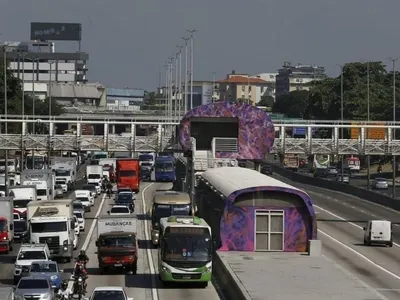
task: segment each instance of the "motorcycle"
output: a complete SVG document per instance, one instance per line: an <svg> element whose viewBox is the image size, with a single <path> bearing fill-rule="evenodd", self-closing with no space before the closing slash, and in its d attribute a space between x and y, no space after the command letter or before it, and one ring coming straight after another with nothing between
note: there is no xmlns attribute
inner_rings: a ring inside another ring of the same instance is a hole
<svg viewBox="0 0 400 300"><path fill-rule="evenodd" d="M61 295L57 294L55 298L57 299L55 300L70 300L72 299L71 295L67 295L65 294Z"/></svg>
<svg viewBox="0 0 400 300"><path fill-rule="evenodd" d="M73 278L75 279L73 287L73 293L74 295L78 295L78 299L82 299L85 293L84 288L84 280L82 276L78 276L77 278Z"/></svg>

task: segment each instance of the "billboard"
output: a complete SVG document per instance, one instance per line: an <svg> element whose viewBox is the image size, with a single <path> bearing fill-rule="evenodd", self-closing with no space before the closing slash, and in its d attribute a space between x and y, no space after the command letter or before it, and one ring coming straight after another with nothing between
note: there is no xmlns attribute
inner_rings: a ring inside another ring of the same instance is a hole
<svg viewBox="0 0 400 300"><path fill-rule="evenodd" d="M369 139L381 140L385 139L385 128L366 128L366 138ZM357 125L357 127L351 127L350 134L350 138L353 139L358 139L360 132L360 124L358 123L352 123L352 125ZM376 125L385 125L385 123L383 122L377 122L373 124Z"/></svg>
<svg viewBox="0 0 400 300"><path fill-rule="evenodd" d="M82 35L82 25L79 23L49 23L35 22L31 22L31 29L30 40L57 41L55 40L63 41L81 41Z"/></svg>

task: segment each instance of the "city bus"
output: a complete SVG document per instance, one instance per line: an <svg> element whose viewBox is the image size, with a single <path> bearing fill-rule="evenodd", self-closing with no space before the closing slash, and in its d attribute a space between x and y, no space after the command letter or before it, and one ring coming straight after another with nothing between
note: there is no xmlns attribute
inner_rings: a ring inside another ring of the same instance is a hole
<svg viewBox="0 0 400 300"><path fill-rule="evenodd" d="M155 163L155 181L158 182L174 182L176 179L176 175L175 158L170 156L160 156L156 158Z"/></svg>
<svg viewBox="0 0 400 300"><path fill-rule="evenodd" d="M158 245L159 241L160 219L174 215L190 216L192 213L191 199L189 194L184 192L170 191L156 191L153 195L153 203L151 213L151 226L152 224L151 236L152 242L155 247Z"/></svg>
<svg viewBox="0 0 400 300"><path fill-rule="evenodd" d="M160 220L160 242L158 254L159 270L159 276L160 280L164 285L173 282L199 283L206 288L212 277L212 263L213 245L211 231L211 227L201 218L189 216L171 216Z"/></svg>

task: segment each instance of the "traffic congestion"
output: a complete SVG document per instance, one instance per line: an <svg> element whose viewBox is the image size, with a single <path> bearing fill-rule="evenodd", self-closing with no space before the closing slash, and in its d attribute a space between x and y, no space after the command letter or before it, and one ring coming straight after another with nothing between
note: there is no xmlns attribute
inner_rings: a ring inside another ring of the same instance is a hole
<svg viewBox="0 0 400 300"><path fill-rule="evenodd" d="M7 268L0 276L0 282L13 285L14 300L37 299L89 299L93 300L112 299L133 299L123 284L119 286L101 285L96 276L122 274L135 277L139 270L143 273L142 262L145 258L143 250L150 246L161 254L157 261L160 281L165 287L177 282L195 283L201 288L205 288L211 280L213 243L210 226L202 219L194 216L195 210L191 203L189 194L170 190L175 179L175 158L169 153L140 153L137 158L123 157L113 157L113 153L101 152L83 153L65 152L48 158L46 153L28 153L21 162L20 158L11 159L14 169L8 169L7 180L4 174L0 174L3 184L0 189L5 193L0 198L0 249L3 262L7 262ZM151 200L147 208L141 203L139 212L137 201L152 181L163 182L167 189L153 191L150 196ZM138 235L145 227L152 236L145 240Z"/></svg>

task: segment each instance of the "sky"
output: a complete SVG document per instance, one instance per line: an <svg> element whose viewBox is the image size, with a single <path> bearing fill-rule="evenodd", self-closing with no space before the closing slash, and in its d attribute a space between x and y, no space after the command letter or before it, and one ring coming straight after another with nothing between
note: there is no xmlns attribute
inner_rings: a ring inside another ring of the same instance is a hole
<svg viewBox="0 0 400 300"><path fill-rule="evenodd" d="M276 72L284 62L320 65L326 67L329 76L338 76L340 64L353 61L385 61L389 57L400 57L400 36L398 32L398 14L400 7L400 0L337 0L333 1L313 0L118 0L0 0L0 41L27 41L30 37L30 22L60 22L83 23L82 50L90 54L88 78L90 82L99 82L108 87L125 87L155 90L158 85L160 70L163 78L165 73L164 65L168 57L177 54L177 45L184 45L181 37L189 35L186 30L196 29L194 44L194 80L212 80L215 72L217 80L222 79L234 69L238 73L250 74ZM56 42L57 51L76 51L78 45L74 42Z"/></svg>

